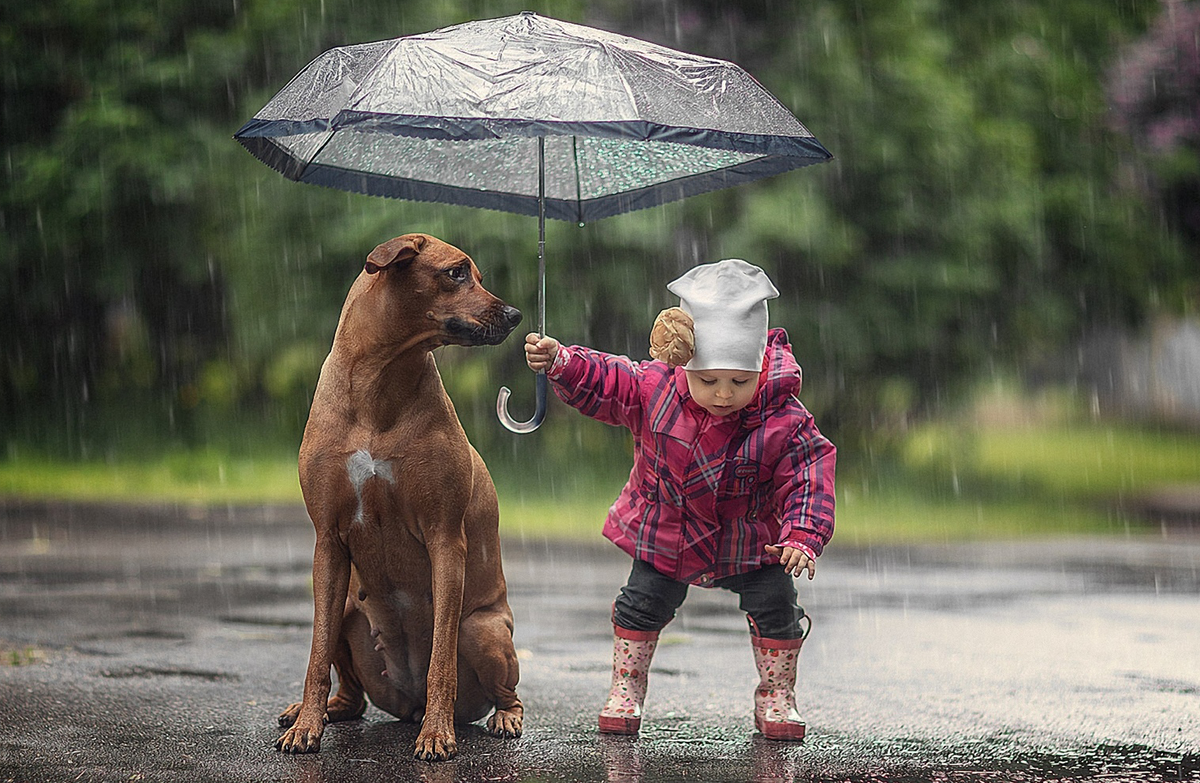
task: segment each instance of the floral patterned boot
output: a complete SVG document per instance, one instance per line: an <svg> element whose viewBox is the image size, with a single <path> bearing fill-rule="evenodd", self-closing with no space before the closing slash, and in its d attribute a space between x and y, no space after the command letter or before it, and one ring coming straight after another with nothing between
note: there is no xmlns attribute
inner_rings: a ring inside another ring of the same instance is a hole
<svg viewBox="0 0 1200 783"><path fill-rule="evenodd" d="M806 726L799 716L794 693L798 664L797 660L804 639L778 640L751 635L751 641L756 665L760 678L760 682L755 692L755 726L766 738L776 740L800 740L804 738Z"/></svg>
<svg viewBox="0 0 1200 783"><path fill-rule="evenodd" d="M612 683L609 696L599 716L599 729L600 733L633 735L637 734L640 727L642 706L646 695L649 666L658 642L659 632L634 631L614 625L614 638Z"/></svg>

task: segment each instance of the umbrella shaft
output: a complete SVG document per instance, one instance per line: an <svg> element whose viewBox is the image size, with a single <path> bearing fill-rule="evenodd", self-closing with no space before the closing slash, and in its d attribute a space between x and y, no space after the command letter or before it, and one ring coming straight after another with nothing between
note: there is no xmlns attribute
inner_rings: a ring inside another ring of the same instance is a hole
<svg viewBox="0 0 1200 783"><path fill-rule="evenodd" d="M538 337L545 336L546 271L545 264L545 137L538 137L538 187L539 221L538 259L539 279L538 312Z"/></svg>

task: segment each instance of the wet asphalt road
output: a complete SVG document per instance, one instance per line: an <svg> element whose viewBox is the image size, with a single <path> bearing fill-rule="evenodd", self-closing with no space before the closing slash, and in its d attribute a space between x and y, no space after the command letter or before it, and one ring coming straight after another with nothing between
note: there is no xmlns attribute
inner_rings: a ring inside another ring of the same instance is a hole
<svg viewBox="0 0 1200 783"><path fill-rule="evenodd" d="M853 550L833 545L821 559L817 581L800 583L802 600L816 621L802 659L800 699L810 732L804 744L772 743L755 735L751 714L755 676L744 624L733 595L694 588L677 620L666 631L654 663L641 738L601 738L593 722L608 685L609 605L627 573L628 559L598 538L593 547L507 539L504 556L522 666L520 693L526 705L525 735L518 740L496 740L475 726L459 728L459 758L438 765L410 760L417 729L370 708L364 720L330 726L318 755L291 757L273 751L276 712L299 697L310 636L311 527L300 508L217 510L0 503L0 781L503 781L1200 781L1200 537L1194 531L1144 537Z"/></svg>

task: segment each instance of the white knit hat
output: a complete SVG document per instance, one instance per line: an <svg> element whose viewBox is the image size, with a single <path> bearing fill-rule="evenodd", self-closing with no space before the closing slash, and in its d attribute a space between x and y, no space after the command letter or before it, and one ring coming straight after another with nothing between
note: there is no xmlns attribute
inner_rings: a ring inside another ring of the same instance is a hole
<svg viewBox="0 0 1200 783"><path fill-rule="evenodd" d="M680 306L695 322L695 354L685 366L685 370L731 370L760 371L766 348L768 320L767 300L778 297L779 293L763 270L740 259L728 259L695 267L667 285L668 290L681 298Z"/></svg>

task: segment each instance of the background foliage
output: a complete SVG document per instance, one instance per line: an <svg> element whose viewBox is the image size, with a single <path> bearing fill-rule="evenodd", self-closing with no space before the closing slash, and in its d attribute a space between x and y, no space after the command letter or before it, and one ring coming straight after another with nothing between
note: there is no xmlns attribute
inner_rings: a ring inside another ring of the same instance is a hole
<svg viewBox="0 0 1200 783"><path fill-rule="evenodd" d="M837 157L833 162L747 187L581 227L549 225L549 331L561 338L643 358L652 315L671 302L664 283L693 264L736 255L766 267L782 292L771 320L788 328L806 373L805 402L848 455L886 442L887 431L953 397L960 385L983 374L1055 361L1083 331L1099 324L1135 324L1151 312L1194 308L1196 291L1198 131L1170 117L1197 117L1196 4L1142 0L904 0L503 2L380 0L53 0L20 4L6 0L0 27L5 161L0 178L0 431L7 448L79 457L118 456L180 443L243 451L296 446L345 291L373 245L406 231L428 231L466 249L484 269L489 287L528 312L535 302L536 225L528 218L450 207L375 200L288 183L241 150L230 135L306 62L331 46L415 33L475 18L533 10L740 63L781 98ZM622 466L623 434L585 423L558 406L537 436L511 437L493 419L495 388L511 384L518 419L533 390L515 339L498 349L445 349L438 358L469 433L497 471L550 473L564 459Z"/></svg>

